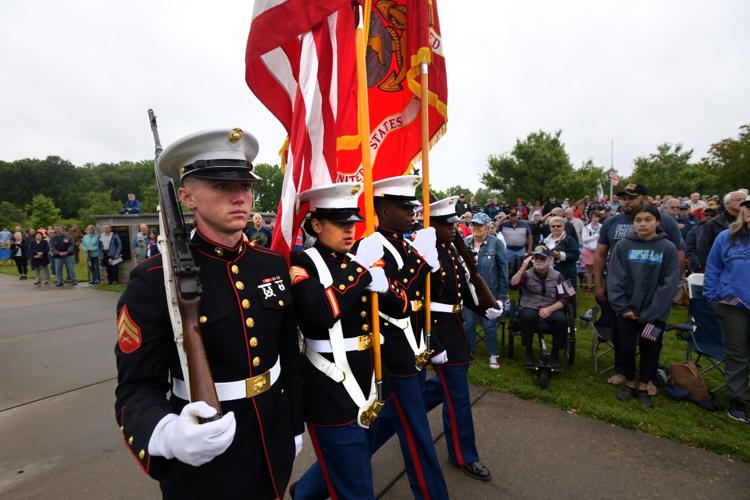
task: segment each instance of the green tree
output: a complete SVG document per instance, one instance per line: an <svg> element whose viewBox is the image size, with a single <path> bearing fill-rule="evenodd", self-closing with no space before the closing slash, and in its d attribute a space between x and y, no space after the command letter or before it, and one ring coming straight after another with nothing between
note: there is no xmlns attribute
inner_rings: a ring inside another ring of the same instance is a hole
<svg viewBox="0 0 750 500"><path fill-rule="evenodd" d="M557 192L573 170L570 160L563 144L560 139L561 134L559 130L553 134L541 130L530 134L523 140L517 140L512 152L497 156L493 155L488 158L488 168L482 176L482 182L490 189L496 190L507 199L513 199L517 196L521 196L525 199L545 199L548 194Z"/></svg>
<svg viewBox="0 0 750 500"><path fill-rule="evenodd" d="M682 144L663 143L657 146L657 151L645 157L639 157L634 160L635 167L632 174L626 181L642 184L647 187L651 194L671 195L680 196L687 195L695 191L704 192L711 191L716 182L716 177L706 163L689 163L693 153L692 149L684 149Z"/></svg>
<svg viewBox="0 0 750 500"><path fill-rule="evenodd" d="M45 227L56 224L60 221L60 209L56 207L54 201L49 197L42 194L38 194L33 197L31 202L27 208L27 210L30 214L30 223L34 228Z"/></svg>
<svg viewBox="0 0 750 500"><path fill-rule="evenodd" d="M79 210L79 219L84 226L95 223L95 215L101 215L118 213L122 207L120 203L112 200L110 191L102 192L89 192L84 196L88 201L88 206Z"/></svg>
<svg viewBox="0 0 750 500"><path fill-rule="evenodd" d="M2 227L11 228L17 225L25 225L27 217L25 212L11 203L3 200L0 204L0 226Z"/></svg>
<svg viewBox="0 0 750 500"><path fill-rule="evenodd" d="M750 187L750 124L741 125L738 138L728 138L711 145L706 158L702 162L703 167L712 175L714 184L711 188L711 193L720 194L735 190L741 187Z"/></svg>
<svg viewBox="0 0 750 500"><path fill-rule="evenodd" d="M466 195L466 201L468 202L473 195L471 190L460 185L456 185L450 187L445 190L446 196L458 196L462 194Z"/></svg>
<svg viewBox="0 0 750 500"><path fill-rule="evenodd" d="M598 186L601 184L607 195L608 193L608 177L606 171L603 167L595 165L590 159L583 162L579 168L575 169L567 176L561 179L558 194L560 196L569 197L572 202L582 199L587 194L593 198L596 194Z"/></svg>
<svg viewBox="0 0 750 500"><path fill-rule="evenodd" d="M262 163L254 166L253 171L263 179L261 181L254 183L253 187L254 195L254 210L265 212L276 212L280 198L283 180L283 175L279 166Z"/></svg>

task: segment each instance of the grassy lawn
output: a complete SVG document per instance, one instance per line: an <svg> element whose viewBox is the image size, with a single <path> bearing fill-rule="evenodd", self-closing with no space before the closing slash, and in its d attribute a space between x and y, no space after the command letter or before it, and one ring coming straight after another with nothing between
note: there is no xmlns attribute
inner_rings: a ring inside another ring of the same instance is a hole
<svg viewBox="0 0 750 500"><path fill-rule="evenodd" d="M88 271L85 258L81 257L79 262L75 267L75 271L79 282L84 283L88 282ZM15 263L11 260L7 262L5 260L0 267L0 273L14 276L18 276L18 274ZM111 285L100 284L93 287L97 289L117 292L122 293L125 289L125 284ZM49 265L50 275L50 282L55 285L56 281L53 265ZM28 283L31 285L34 279L34 273L29 263ZM106 269L100 267L100 272L102 279L106 279ZM66 275L64 270L64 277Z"/></svg>
<svg viewBox="0 0 750 500"><path fill-rule="evenodd" d="M582 415L678 442L711 450L729 457L750 462L750 425L731 421L724 410L709 412L688 401L674 401L661 394L655 398L656 408L646 409L636 402L620 403L614 396L618 389L608 385L605 380L612 373L594 374L591 347L592 331L590 327L578 328L575 364L571 367L564 366L565 373L553 376L547 391L539 388L532 373L522 366L523 349L520 345L520 338L515 339L515 359L507 359L506 350L501 353L501 369L489 370L484 342L479 344L476 360L471 367L469 376L472 383L566 410L571 413ZM686 343L671 332L667 334L661 357L661 364L667 366L686 359ZM579 315L594 305L593 294L580 293L578 297ZM687 319L686 308L675 307L669 323L681 323ZM81 282L85 282L88 276L83 259L75 268ZM126 286L121 285L96 285L97 289L121 293ZM17 276L15 264L0 266L1 273ZM707 378L708 387L714 387L723 381L714 373ZM602 359L600 366L608 366L612 362L611 354ZM725 394L721 390L717 398L726 409Z"/></svg>
<svg viewBox="0 0 750 500"><path fill-rule="evenodd" d="M675 401L660 393L655 399L656 407L649 410L636 402L622 403L615 399L616 388L605 383L611 372L595 375L592 360L592 331L590 327L584 329L578 327L575 364L570 368L564 363L564 373L553 376L547 390L540 389L532 372L524 368L522 359L524 350L520 345L520 338L515 338L515 359L507 359L507 350L501 353L501 366L499 370L489 370L484 342L479 344L475 362L471 365L469 377L472 383L560 408L574 414L582 415L686 444L711 450L742 461L750 461L750 425L735 422L726 415L726 401L723 390L717 395L723 410L709 412L688 401ZM666 366L686 360L686 343L670 331L665 340L659 364ZM594 295L583 292L578 295L579 315L594 305ZM686 308L676 307L672 312L669 323L682 323L688 318ZM712 373L706 379L710 388L722 383L722 378ZM612 354L600 359L600 368L612 364ZM538 341L535 341L535 351L538 355Z"/></svg>

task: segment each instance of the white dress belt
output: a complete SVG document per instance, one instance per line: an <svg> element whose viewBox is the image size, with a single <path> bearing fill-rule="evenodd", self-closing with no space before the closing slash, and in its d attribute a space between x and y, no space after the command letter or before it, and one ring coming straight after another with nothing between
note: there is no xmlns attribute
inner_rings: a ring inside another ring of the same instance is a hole
<svg viewBox="0 0 750 500"><path fill-rule="evenodd" d="M459 305L443 303L435 302L431 302L430 307L431 311L436 312L451 313L455 313L461 310L461 308Z"/></svg>
<svg viewBox="0 0 750 500"><path fill-rule="evenodd" d="M214 384L216 389L217 394L219 401L230 401L252 397L264 392L274 384L278 380L281 369L280 359L277 357L276 362L272 368L266 372L243 380L228 382L218 382ZM190 402L189 389L184 380L173 377L172 384L172 392L175 396Z"/></svg>
<svg viewBox="0 0 750 500"><path fill-rule="evenodd" d="M344 348L346 352L368 350L371 346L371 336L369 334L351 338L344 338L343 341ZM307 349L311 349L319 353L332 353L333 349L330 340L321 340L305 338L305 342ZM380 335L380 340L381 346L384 342L384 336Z"/></svg>

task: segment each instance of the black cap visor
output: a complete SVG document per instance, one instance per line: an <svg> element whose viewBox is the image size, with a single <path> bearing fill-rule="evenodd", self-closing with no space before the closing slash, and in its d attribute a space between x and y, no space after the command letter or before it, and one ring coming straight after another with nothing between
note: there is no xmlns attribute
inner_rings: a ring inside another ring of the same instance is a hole
<svg viewBox="0 0 750 500"><path fill-rule="evenodd" d="M339 223L348 223L363 222L366 220L360 216L358 208L317 208L312 212L311 217L321 220L328 220Z"/></svg>
<svg viewBox="0 0 750 500"><path fill-rule="evenodd" d="M181 179L188 177L199 178L209 180L223 180L246 181L253 182L263 179L252 172L253 167L251 163L241 160L200 160L181 168Z"/></svg>
<svg viewBox="0 0 750 500"><path fill-rule="evenodd" d="M440 223L448 225L451 225L457 222L460 222L461 219L454 214L452 215L446 215L442 216L430 217L431 222L436 223Z"/></svg>

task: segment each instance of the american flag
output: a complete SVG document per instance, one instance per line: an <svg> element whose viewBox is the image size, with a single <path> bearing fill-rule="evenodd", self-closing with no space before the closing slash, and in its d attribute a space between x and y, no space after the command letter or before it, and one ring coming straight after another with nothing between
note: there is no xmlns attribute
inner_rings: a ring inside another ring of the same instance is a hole
<svg viewBox="0 0 750 500"><path fill-rule="evenodd" d="M610 170L609 173L610 184L614 186L618 185L620 180L619 176L615 170Z"/></svg>
<svg viewBox="0 0 750 500"><path fill-rule="evenodd" d="M305 205L297 207L299 193L312 187L330 184L336 173L338 136L356 134L356 130L342 131L343 124L356 126L355 34L354 11L351 0L256 0L246 48L246 81L251 90L285 127L288 135L287 163L272 241L272 248L288 258L300 224L307 211Z"/></svg>
<svg viewBox="0 0 750 500"><path fill-rule="evenodd" d="M646 339L654 342L658 341L663 331L663 329L653 323L647 323L642 331L641 336Z"/></svg>

